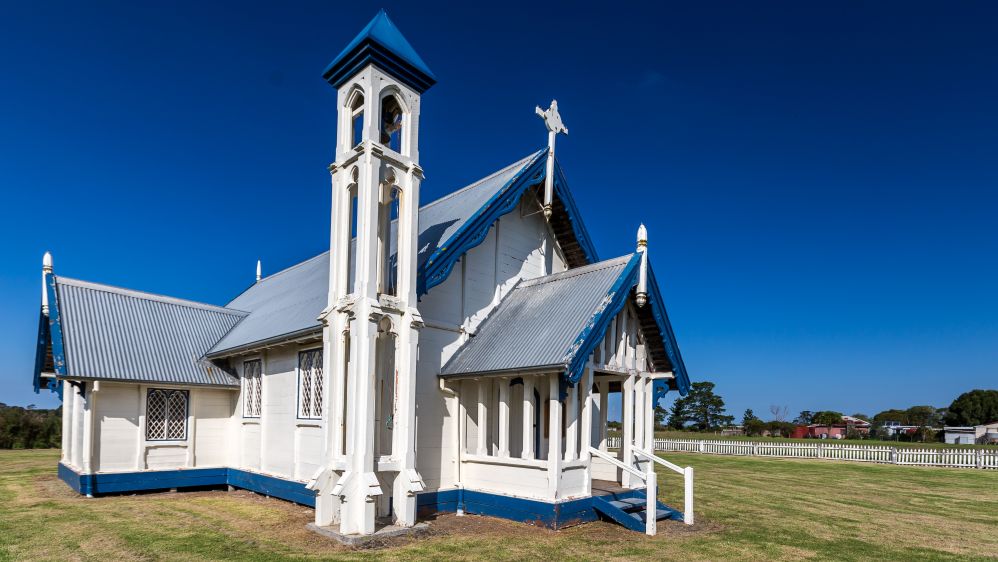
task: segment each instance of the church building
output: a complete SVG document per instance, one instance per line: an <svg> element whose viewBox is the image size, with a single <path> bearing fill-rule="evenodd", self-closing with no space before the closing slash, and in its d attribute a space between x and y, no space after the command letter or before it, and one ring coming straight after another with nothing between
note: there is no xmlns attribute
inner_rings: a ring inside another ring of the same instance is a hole
<svg viewBox="0 0 998 562"><path fill-rule="evenodd" d="M336 91L338 118L334 161L329 166L332 192L330 250L265 278L257 267L257 281L222 307L56 275L51 254L44 255L34 387L59 393L63 406L61 480L87 496L214 486L245 489L315 508L315 526L350 536L370 535L384 526L409 527L436 513L481 514L558 528L603 518L654 535L656 520L671 518L692 523L692 472L654 455L654 406L669 390L685 394L691 386L653 269L646 230L639 226L634 253L600 260L555 154L555 137L566 132L556 102L536 111L548 132L548 145L519 158L498 159L512 163L435 201L422 201L419 135L422 97L437 81L433 73L382 10L335 58L321 75ZM655 465L681 473L686 506L676 510L657 501ZM610 404L620 404L620 436L607 434Z"/></svg>

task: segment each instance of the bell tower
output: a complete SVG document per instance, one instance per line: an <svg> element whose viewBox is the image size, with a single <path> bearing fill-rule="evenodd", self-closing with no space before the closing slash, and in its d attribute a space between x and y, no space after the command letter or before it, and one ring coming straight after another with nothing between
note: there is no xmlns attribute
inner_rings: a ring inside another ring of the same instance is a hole
<svg viewBox="0 0 998 562"><path fill-rule="evenodd" d="M415 523L416 494L424 485L415 468L415 387L418 338L422 320L417 309L416 285L419 191L424 172L420 169L418 136L421 96L436 80L429 69L382 9L329 65L322 75L337 91L337 131L335 160L329 167L332 183L332 208L328 305L322 314L326 384L324 466L313 482L317 491L316 524L330 525L338 521L341 534L373 534L375 518L391 517L397 525L410 526Z"/></svg>

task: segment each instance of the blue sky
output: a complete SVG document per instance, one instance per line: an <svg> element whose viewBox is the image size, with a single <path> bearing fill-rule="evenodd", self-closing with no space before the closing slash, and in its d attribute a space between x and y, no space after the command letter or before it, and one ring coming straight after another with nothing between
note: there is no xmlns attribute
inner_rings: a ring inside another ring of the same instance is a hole
<svg viewBox="0 0 998 562"><path fill-rule="evenodd" d="M167 9L152 3L10 3L0 21L3 80L0 84L0 213L0 402L49 406L56 400L30 392L42 252L52 250L57 274L224 305L251 282L257 257L271 273L328 248L329 164L334 146L335 92L319 76L325 66L382 5L440 79L424 97L420 139L427 202L544 146L547 134L532 109L556 97L571 135L559 139L558 154L602 258L631 252L638 222L648 225L651 255L693 380L711 380L738 418L746 407L768 414L769 405L868 413L917 404L946 405L964 390L996 386L998 371L998 6L989 3L845 2L607 4L598 11L563 5L385 3L180 3Z"/></svg>

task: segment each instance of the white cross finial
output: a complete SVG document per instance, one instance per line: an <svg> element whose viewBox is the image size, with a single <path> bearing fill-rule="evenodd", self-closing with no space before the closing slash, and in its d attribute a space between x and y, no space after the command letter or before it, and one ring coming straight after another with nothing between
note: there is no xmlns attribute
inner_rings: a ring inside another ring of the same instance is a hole
<svg viewBox="0 0 998 562"><path fill-rule="evenodd" d="M568 130L563 123L558 108L557 101L553 99L548 110L542 110L540 106L535 107L535 113L543 119L549 131L555 133L555 134L560 133L568 134Z"/></svg>
<svg viewBox="0 0 998 562"><path fill-rule="evenodd" d="M568 130L565 126L561 118L556 100L552 100L550 107L546 110L542 110L540 106L536 106L535 113L543 119L548 130L548 148L545 183L543 212L546 218L550 219L552 213L553 193L554 157L556 137L558 133L568 134Z"/></svg>
<svg viewBox="0 0 998 562"><path fill-rule="evenodd" d="M641 254L641 261L639 267L639 279L636 294L636 303L638 307L643 307L648 301L647 279L648 261L648 252L647 245L648 239L646 227L642 223L639 227L637 235L637 252Z"/></svg>

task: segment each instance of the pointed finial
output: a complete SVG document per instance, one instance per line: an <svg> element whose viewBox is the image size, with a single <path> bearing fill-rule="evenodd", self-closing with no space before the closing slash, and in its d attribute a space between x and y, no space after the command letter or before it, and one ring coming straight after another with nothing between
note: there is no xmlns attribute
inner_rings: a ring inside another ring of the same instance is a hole
<svg viewBox="0 0 998 562"><path fill-rule="evenodd" d="M49 311L48 292L46 284L48 275L52 274L53 268L53 262L51 254L49 252L45 252L43 259L42 277L41 302L42 313L48 317Z"/></svg>
<svg viewBox="0 0 998 562"><path fill-rule="evenodd" d="M557 134L561 133L568 134L568 130L565 126L561 118L556 100L552 100L550 107L546 110L542 110L540 106L535 107L535 113L543 119L548 130L548 148L545 183L543 211L546 218L549 220L552 214L555 150L555 143Z"/></svg>
<svg viewBox="0 0 998 562"><path fill-rule="evenodd" d="M647 270L648 266L647 235L646 227L641 223L637 232L637 252L641 254L638 286L636 292L636 303L638 307L643 307L647 302Z"/></svg>
<svg viewBox="0 0 998 562"><path fill-rule="evenodd" d="M261 264L261 260L258 259L256 266L256 282L260 281L262 277L261 275L262 271Z"/></svg>

